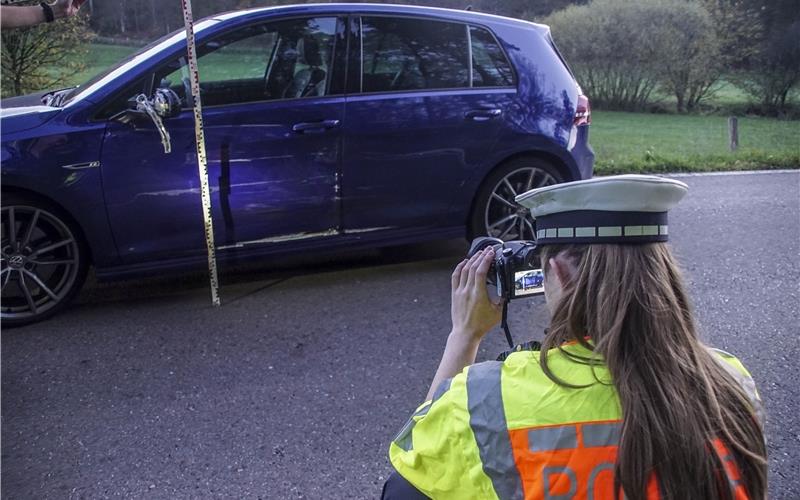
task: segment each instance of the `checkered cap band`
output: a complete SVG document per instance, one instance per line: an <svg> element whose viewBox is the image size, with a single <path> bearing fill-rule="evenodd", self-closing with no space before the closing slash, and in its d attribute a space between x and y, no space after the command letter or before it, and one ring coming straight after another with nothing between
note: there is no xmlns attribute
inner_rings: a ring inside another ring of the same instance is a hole
<svg viewBox="0 0 800 500"><path fill-rule="evenodd" d="M536 241L538 245L549 244L582 243L588 244L601 243L633 244L668 241L667 212L621 212L584 210L580 211L563 212L540 217L536 219Z"/></svg>

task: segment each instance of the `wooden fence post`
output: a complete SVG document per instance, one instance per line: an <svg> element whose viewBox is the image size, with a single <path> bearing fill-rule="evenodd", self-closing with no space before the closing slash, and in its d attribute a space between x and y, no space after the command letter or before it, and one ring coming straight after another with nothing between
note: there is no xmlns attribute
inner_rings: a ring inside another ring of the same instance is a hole
<svg viewBox="0 0 800 500"><path fill-rule="evenodd" d="M736 116L732 116L728 118L728 127L729 143L730 151L734 152L737 150L739 141L738 136L738 120Z"/></svg>

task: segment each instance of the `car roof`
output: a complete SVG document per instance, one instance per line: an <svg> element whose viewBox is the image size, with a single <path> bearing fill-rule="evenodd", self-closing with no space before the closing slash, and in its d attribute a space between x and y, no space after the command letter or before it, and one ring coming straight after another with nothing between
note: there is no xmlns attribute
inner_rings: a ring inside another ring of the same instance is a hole
<svg viewBox="0 0 800 500"><path fill-rule="evenodd" d="M211 18L221 20L256 18L266 13L275 14L308 14L331 13L343 13L362 14L366 13L379 14L398 14L417 15L484 24L502 25L531 28L541 31L548 31L546 26L528 21L490 14L472 11L433 7L397 4L347 3L320 3L316 4L303 4L263 7L227 12L210 16Z"/></svg>

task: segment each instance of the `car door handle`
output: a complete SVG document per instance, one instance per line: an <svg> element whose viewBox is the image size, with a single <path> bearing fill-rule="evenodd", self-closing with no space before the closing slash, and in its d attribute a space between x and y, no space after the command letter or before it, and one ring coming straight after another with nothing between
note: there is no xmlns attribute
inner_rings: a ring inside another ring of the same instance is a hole
<svg viewBox="0 0 800 500"><path fill-rule="evenodd" d="M292 125L292 130L297 133L320 133L339 126L341 120L335 119L329 119L316 122L303 122Z"/></svg>
<svg viewBox="0 0 800 500"><path fill-rule="evenodd" d="M479 109L468 111L465 115L465 119L470 119L474 121L486 121L498 117L502 114L502 110L497 108L491 109Z"/></svg>

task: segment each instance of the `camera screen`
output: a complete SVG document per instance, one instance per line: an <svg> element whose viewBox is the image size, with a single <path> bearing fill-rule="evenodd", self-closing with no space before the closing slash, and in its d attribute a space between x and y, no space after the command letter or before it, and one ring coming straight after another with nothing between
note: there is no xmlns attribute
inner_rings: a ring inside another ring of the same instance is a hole
<svg viewBox="0 0 800 500"><path fill-rule="evenodd" d="M544 293L544 279L542 269L535 269L533 270L520 271L515 273L514 286L514 296L518 297Z"/></svg>

